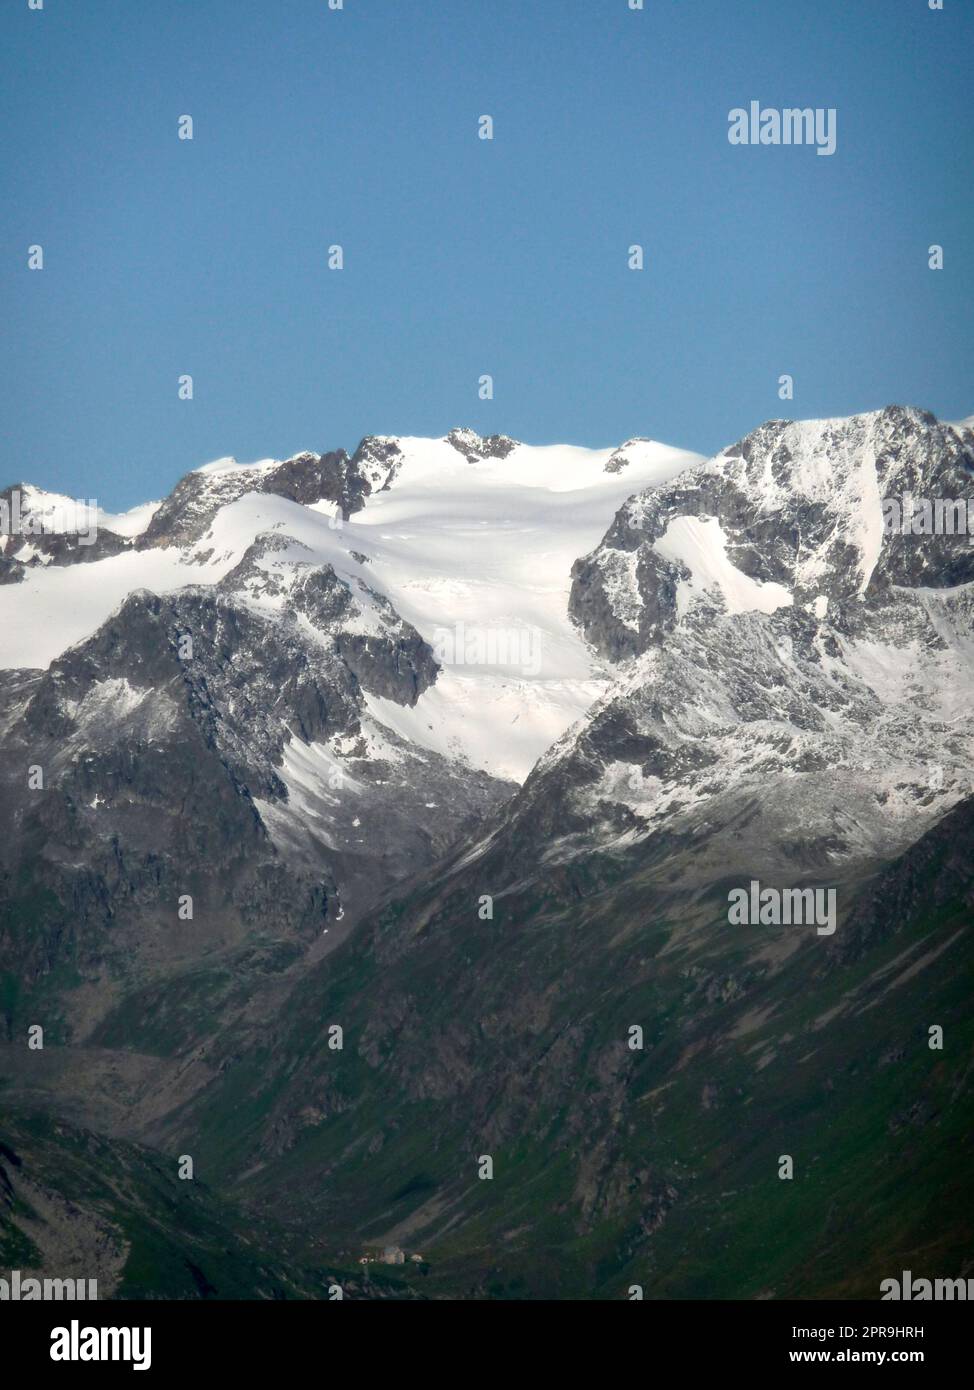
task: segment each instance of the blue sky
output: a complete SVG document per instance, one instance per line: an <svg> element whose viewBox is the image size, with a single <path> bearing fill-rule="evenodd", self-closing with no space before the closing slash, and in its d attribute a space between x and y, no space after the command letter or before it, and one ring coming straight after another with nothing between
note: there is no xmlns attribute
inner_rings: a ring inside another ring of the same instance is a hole
<svg viewBox="0 0 974 1390"><path fill-rule="evenodd" d="M442 434L458 423L531 441L609 445L640 434L710 453L769 417L839 415L900 401L955 418L974 412L974 109L970 81L974 6L955 0L936 13L922 0L649 0L635 13L625 0L346 0L340 13L319 0L51 0L38 13L6 0L0 14L5 63L0 231L2 484L22 478L115 508L165 493L186 470L226 453L244 459L353 446L364 433ZM727 140L729 110L757 99L766 107L836 107L838 142L831 158L808 147L733 147ZM27 246L44 245L44 271L27 271ZM645 270L627 269L629 244L645 246ZM927 269L929 244L944 245L945 270ZM344 246L345 269L328 271L328 245ZM180 115L194 117L194 141L176 139ZM476 138L482 113L495 119L493 142ZM794 401L778 399L780 374L794 376ZM192 374L195 399L179 401L177 379ZM478 399L481 374L494 376L494 400Z"/></svg>

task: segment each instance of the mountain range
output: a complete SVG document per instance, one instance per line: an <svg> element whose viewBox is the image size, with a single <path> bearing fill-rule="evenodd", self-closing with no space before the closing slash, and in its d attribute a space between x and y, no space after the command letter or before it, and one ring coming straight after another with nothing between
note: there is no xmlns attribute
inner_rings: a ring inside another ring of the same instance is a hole
<svg viewBox="0 0 974 1390"><path fill-rule="evenodd" d="M0 494L23 530L0 541L0 1264L99 1278L104 1294L176 1297L323 1297L336 1280L355 1298L875 1297L890 1274L961 1277L970 1272L972 826L974 822L974 545L967 531L903 534L884 525L888 499L967 499L974 474L974 427L895 406L845 419L767 422L711 459L640 438L606 450L533 446L457 428L441 440L368 436L354 449L243 464L224 458L185 475L167 498L115 516L88 504L89 536L44 527L74 503L22 482ZM836 928L729 919L729 894L748 888L835 894ZM359 1263L389 1245L423 1256L398 1268Z"/></svg>

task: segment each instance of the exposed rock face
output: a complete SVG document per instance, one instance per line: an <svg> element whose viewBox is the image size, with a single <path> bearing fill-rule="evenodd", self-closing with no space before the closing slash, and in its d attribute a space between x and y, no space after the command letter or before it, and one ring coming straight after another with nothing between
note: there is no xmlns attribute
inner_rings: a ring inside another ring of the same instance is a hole
<svg viewBox="0 0 974 1390"><path fill-rule="evenodd" d="M337 650L364 690L406 705L414 705L419 695L435 681L438 669L432 650L415 629L398 615L387 598L359 579L355 595L330 566L309 572L292 590L287 608L306 617L320 632L334 629Z"/></svg>
<svg viewBox="0 0 974 1390"><path fill-rule="evenodd" d="M365 497L374 492L388 490L397 475L403 459L402 450L397 441L376 436L366 436L360 443L353 456L349 471L350 483L346 509L349 514L359 509Z"/></svg>
<svg viewBox="0 0 974 1390"><path fill-rule="evenodd" d="M344 450L320 455L304 453L282 462L270 461L260 464L240 466L229 460L187 474L157 510L139 541L140 547L159 546L186 546L198 541L205 533L219 510L250 491L272 493L305 504L326 501L334 502L347 510L354 490L349 483L349 460Z"/></svg>
<svg viewBox="0 0 974 1390"><path fill-rule="evenodd" d="M974 743L963 710L974 681L970 634L974 621L974 536L884 534L883 498L967 498L971 491L971 440L923 412L893 408L846 421L766 425L704 466L626 502L598 549L576 565L571 609L591 642L623 668L619 687L596 705L586 726L565 736L540 763L509 812L518 829L509 848L534 846L517 859L525 875L541 841L546 864L569 863L596 843L623 855L644 844L648 853L668 842L673 882L707 883L722 873L822 874L835 882L903 849L973 787Z"/></svg>
<svg viewBox="0 0 974 1390"><path fill-rule="evenodd" d="M587 637L603 655L615 663L635 655L652 645L659 645L676 623L676 599L680 580L690 578L686 566L659 556L651 547L626 548L613 545L577 561L574 567L570 612Z"/></svg>
<svg viewBox="0 0 974 1390"><path fill-rule="evenodd" d="M282 616L303 621L325 642L331 643L358 681L363 690L412 706L420 694L435 682L438 668L431 648L412 625L402 619L387 598L360 578L342 580L331 565L316 566L301 557L308 551L288 536L273 532L260 534L238 563L219 583L219 591L245 601L257 611L269 601Z"/></svg>
<svg viewBox="0 0 974 1390"><path fill-rule="evenodd" d="M505 436L497 435L482 437L467 428L455 428L446 436L446 440L472 464L490 458L506 458L516 447L518 442Z"/></svg>
<svg viewBox="0 0 974 1390"><path fill-rule="evenodd" d="M910 494L918 498L966 498L971 492L974 446L970 430L960 431L917 409L892 408L842 421L767 423L727 450L663 487L633 497L619 513L601 545L576 564L570 610L589 640L611 660L620 660L658 645L679 620L680 579L687 581L686 565L673 555L704 542L757 585L781 585L795 604L853 599L891 585L951 587L974 579L974 550L967 535L917 537L883 534L882 500Z"/></svg>
<svg viewBox="0 0 974 1390"><path fill-rule="evenodd" d="M171 943L170 959L239 943L243 931L281 938L300 950L349 907L359 913L396 878L443 851L468 819L508 792L506 786L363 726L363 689L408 706L437 676L429 645L362 581L355 597L330 567L270 563L296 550L290 537L261 536L218 587L188 587L165 597L137 591L92 638L67 652L45 672L5 673L3 791L0 902L6 929L0 936L0 964L36 985L70 958L85 980L119 973L125 961L164 950L162 933L175 921L182 895L192 896L197 940ZM29 786L30 768L40 769L43 785Z"/></svg>
<svg viewBox="0 0 974 1390"><path fill-rule="evenodd" d="M315 875L287 874L256 810L254 797L283 798L287 791L274 769L289 729L310 740L347 726L355 711L355 681L345 664L207 591L186 590L174 598L135 593L105 627L17 693L4 759L4 919L25 924L3 937L6 968L17 959L26 980L71 961L84 977L96 974L107 958L132 950L131 932L141 921L148 949L161 950L163 923L176 925L181 895L194 897L193 921L219 919L220 930L200 933L200 948L210 946L242 919L259 920L261 930L300 940L322 928L336 887L324 864ZM29 785L31 767L41 770L43 785ZM191 636L192 656L179 655Z"/></svg>
<svg viewBox="0 0 974 1390"><path fill-rule="evenodd" d="M838 607L826 623L806 607L732 616L705 610L670 633L661 651L640 659L623 688L598 704L584 729L566 735L538 767L509 811L518 828L508 849L526 875L540 840L547 866L570 862L597 843L624 856L642 845L649 854L669 841L674 881L705 883L724 873L827 874L833 882L905 846L973 787L974 742L965 720L955 716L974 680L969 644L974 612L972 590L907 592Z"/></svg>
<svg viewBox="0 0 974 1390"><path fill-rule="evenodd" d="M0 515L5 523L0 532L0 585L21 582L27 570L97 561L128 549L130 541L97 524L97 510L53 495L22 482L6 487L0 494ZM76 530L66 529L66 524L78 526Z"/></svg>

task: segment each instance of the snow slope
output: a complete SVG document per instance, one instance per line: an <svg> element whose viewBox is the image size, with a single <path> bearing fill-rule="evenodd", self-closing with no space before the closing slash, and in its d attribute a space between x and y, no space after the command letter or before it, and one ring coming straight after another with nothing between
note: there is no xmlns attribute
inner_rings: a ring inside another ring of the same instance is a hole
<svg viewBox="0 0 974 1390"><path fill-rule="evenodd" d="M543 751L603 693L611 679L569 620L567 608L572 563L598 540L619 504L637 488L659 484L698 460L695 455L644 442L632 450L630 465L617 474L604 471L613 450L518 446L508 457L469 464L445 441L400 440L407 459L389 492L380 492L344 527L350 547L368 556L370 577L404 617L430 642L444 670L412 710L368 697L373 715L409 739L447 755L459 755L496 775L522 781Z"/></svg>
<svg viewBox="0 0 974 1390"><path fill-rule="evenodd" d="M690 580L680 580L676 596L677 615L683 617L694 595L718 590L725 611L731 613L754 611L771 612L794 601L790 591L778 583L759 583L735 566L727 556L727 539L717 519L681 516L669 521L666 531L654 544L655 551L662 556L681 565L690 572Z"/></svg>
<svg viewBox="0 0 974 1390"><path fill-rule="evenodd" d="M371 717L409 740L505 778L523 780L541 753L591 706L613 678L572 625L567 610L573 562L597 543L620 505L634 492L663 483L699 460L699 456L645 440L631 441L617 450L514 445L506 455L470 461L447 440L397 438L400 454L389 486L370 495L364 508L342 523L330 502L304 506L270 493L250 492L220 508L206 534L192 546L136 549L86 564L29 570L22 583L0 587L1 664L5 667L45 667L65 649L93 633L130 592L141 587L165 594L188 584L214 584L228 576L260 534L273 531L289 542L256 562L268 581L247 584L246 601L266 609L282 602L281 593L308 566L331 565L368 610L368 589L382 595L430 643L442 668L436 683L411 708L372 696L366 698ZM216 487L238 468L265 475L273 460L245 466L224 458L199 470ZM115 529L136 536L148 523L158 504L146 504Z"/></svg>
<svg viewBox="0 0 974 1390"><path fill-rule="evenodd" d="M111 513L100 507L95 499L69 497L27 484L15 489L20 492L20 508L22 516L36 518L42 525L54 530L75 528L86 533L92 528L109 530L122 537L133 538L143 533L160 505L159 501L140 504L123 513Z"/></svg>

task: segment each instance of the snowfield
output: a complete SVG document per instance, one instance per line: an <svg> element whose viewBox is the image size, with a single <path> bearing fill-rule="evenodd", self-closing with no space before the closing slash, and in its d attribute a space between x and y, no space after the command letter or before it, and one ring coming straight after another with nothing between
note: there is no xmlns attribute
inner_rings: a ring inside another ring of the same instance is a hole
<svg viewBox="0 0 974 1390"><path fill-rule="evenodd" d="M165 594L188 584L216 584L234 568L261 533L276 532L289 544L257 562L273 583L248 585L248 602L267 611L281 605L281 593L306 566L331 565L366 610L370 602L364 586L387 598L432 646L444 669L412 709L372 695L366 700L372 719L417 744L507 779L523 780L540 755L605 692L613 676L572 625L567 612L572 564L598 543L625 498L701 462L699 455L642 439L615 449L515 445L507 455L470 461L446 439L396 438L401 455L386 490L375 491L349 521L341 522L330 502L303 506L270 493L250 492L220 508L205 535L192 546L130 550L89 563L29 568L22 583L0 586L1 666L45 668L68 647L91 635L136 588ZM274 459L245 464L222 458L195 471L218 489L241 470L262 477L276 466ZM100 511L99 525L131 538L142 533L160 504L152 502L116 518Z"/></svg>

